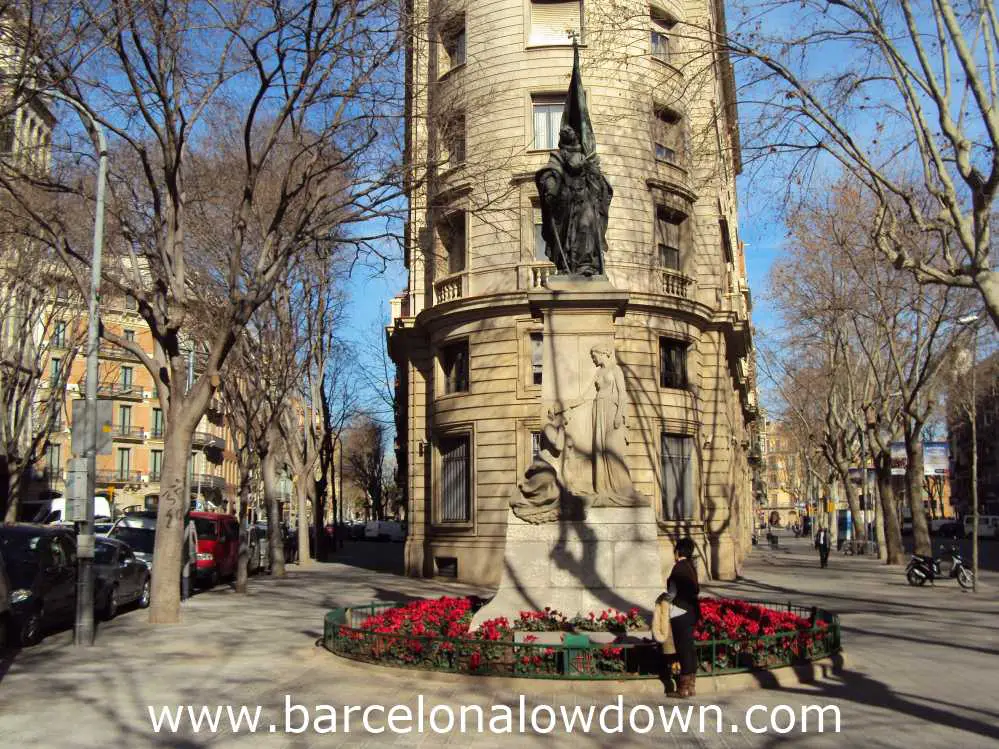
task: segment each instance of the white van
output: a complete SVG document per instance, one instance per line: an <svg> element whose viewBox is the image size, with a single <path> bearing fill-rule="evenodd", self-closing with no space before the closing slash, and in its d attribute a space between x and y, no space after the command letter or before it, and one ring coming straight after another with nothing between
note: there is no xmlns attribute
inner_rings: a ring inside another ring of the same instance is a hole
<svg viewBox="0 0 999 749"><path fill-rule="evenodd" d="M61 497L49 500L43 504L34 516L33 522L45 524L55 524L69 522L65 519L66 505L66 499ZM107 497L97 496L94 498L95 508L95 524L112 523L112 510Z"/></svg>
<svg viewBox="0 0 999 749"><path fill-rule="evenodd" d="M978 538L992 538L999 539L999 515L979 515ZM964 534L966 538L970 538L972 534L973 516L969 513L964 519Z"/></svg>
<svg viewBox="0 0 999 749"><path fill-rule="evenodd" d="M405 541L406 533L402 523L398 521L369 521L364 528L364 536L365 540L372 540L400 542Z"/></svg>

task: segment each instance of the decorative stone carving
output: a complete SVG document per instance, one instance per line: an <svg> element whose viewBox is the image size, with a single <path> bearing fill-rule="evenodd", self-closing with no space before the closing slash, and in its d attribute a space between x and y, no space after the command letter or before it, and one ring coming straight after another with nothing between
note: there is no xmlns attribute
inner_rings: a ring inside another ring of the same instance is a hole
<svg viewBox="0 0 999 749"><path fill-rule="evenodd" d="M518 486L521 493L510 502L515 515L526 522L537 523L584 519L587 508L619 506L625 507L647 505L649 501L634 489L626 462L627 432L626 412L628 404L625 380L611 344L598 343L590 348L589 355L596 370L581 395L558 408L549 408L547 422L541 433L541 448Z"/></svg>

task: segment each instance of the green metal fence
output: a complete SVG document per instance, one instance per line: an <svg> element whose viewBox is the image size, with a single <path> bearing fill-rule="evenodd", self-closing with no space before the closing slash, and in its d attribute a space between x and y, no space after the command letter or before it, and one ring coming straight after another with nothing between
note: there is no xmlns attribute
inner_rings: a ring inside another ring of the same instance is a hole
<svg viewBox="0 0 999 749"><path fill-rule="evenodd" d="M366 606L334 609L325 616L323 643L334 654L356 660L400 667L481 675L498 675L545 679L637 679L658 678L663 666L659 644L649 641L624 641L611 644L592 643L585 634L565 633L562 643L552 644L422 636L394 633L376 633L358 628L367 618L405 603L374 603ZM767 601L746 601L780 611L789 611L810 620L811 628L735 640L712 640L696 642L700 676L707 676L770 669L804 663L832 655L841 649L839 616L823 610Z"/></svg>

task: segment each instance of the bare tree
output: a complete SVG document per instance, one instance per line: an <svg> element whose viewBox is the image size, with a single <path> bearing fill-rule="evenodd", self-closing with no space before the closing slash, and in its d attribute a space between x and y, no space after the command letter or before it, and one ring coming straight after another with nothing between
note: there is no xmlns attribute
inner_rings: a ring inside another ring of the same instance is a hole
<svg viewBox="0 0 999 749"><path fill-rule="evenodd" d="M154 377L167 421L150 618L152 622L175 622L179 616L179 570L186 463L193 431L220 385L220 370L254 311L269 298L291 262L324 246L352 242L357 252L377 251L371 236L386 233L368 220L394 206L400 183L392 152L379 137L379 125L394 113L397 91L390 68L398 49L390 5L382 0L349 0L331 3L303 0L275 4L241 0L224 7L183 0L165 5L112 2L79 2L77 12L90 19L98 33L87 63L53 84L82 105L109 135L111 159L105 284L135 300L157 343L153 356L110 332L104 336L138 357ZM26 199L21 181L0 178L66 262L77 270L91 260L88 243L64 218L67 211L45 212ZM91 197L57 170L53 179L28 181L66 196ZM204 353L202 369L188 386L183 344L195 340Z"/></svg>
<svg viewBox="0 0 999 749"><path fill-rule="evenodd" d="M996 194L999 185L999 78L996 74L999 20L994 4L975 0L901 0L889 3L863 0L770 0L735 7L742 21L727 38L719 34L719 44L741 62L743 147L748 163L764 159L779 173L791 176L781 183L800 196L815 190L811 177L831 163L864 187L874 207L866 233L883 258L921 283L972 289L979 295L994 323L999 328L999 282L991 242ZM914 229L923 241L910 241Z"/></svg>
<svg viewBox="0 0 999 749"><path fill-rule="evenodd" d="M883 413L898 419L882 426L902 434L908 457L906 479L917 553L930 553L929 531L923 505L922 433L937 403L941 369L955 341L955 319L967 306L969 295L943 287L924 287L903 276L893 275L863 228L878 209L867 200L869 194L851 189L851 184L840 182L829 200L818 198L796 212L791 223L795 246L788 259L777 266L775 283L790 326L804 332L812 343L824 342L829 353L830 381L826 422L827 457L846 482L847 497L855 513L858 505L847 470L861 460L859 436L875 402L881 403ZM899 562L900 546L889 516L894 517L893 507L884 507L889 556ZM890 452L890 440L880 431L869 435L871 442ZM909 233L907 241L918 241L920 235ZM897 410L889 404L896 398Z"/></svg>
<svg viewBox="0 0 999 749"><path fill-rule="evenodd" d="M376 520L384 519L385 508L383 503L386 483L385 470L385 426L369 415L362 415L348 428L345 440L345 474L353 483L365 493L370 506L371 517Z"/></svg>
<svg viewBox="0 0 999 749"><path fill-rule="evenodd" d="M0 498L5 520L10 523L17 519L19 501L33 467L42 456L52 434L65 423L65 398L72 365L82 346L85 331L78 323L82 302L74 286L68 283L64 273L34 245L23 241L23 236L0 236L0 319L3 323L0 333ZM13 219L0 210L0 221ZM49 471L57 471L61 467L49 465Z"/></svg>

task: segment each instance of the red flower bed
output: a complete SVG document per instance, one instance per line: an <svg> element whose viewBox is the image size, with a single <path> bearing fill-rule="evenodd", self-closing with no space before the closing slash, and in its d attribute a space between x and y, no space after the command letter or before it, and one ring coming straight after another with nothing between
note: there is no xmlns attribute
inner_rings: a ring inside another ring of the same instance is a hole
<svg viewBox="0 0 999 749"><path fill-rule="evenodd" d="M811 620L789 611L780 611L737 599L701 599L701 620L695 628L695 639L702 642L719 641L735 641L730 644L701 649L702 669L708 671L736 667L766 667L813 656L819 638L828 625L822 621L816 621L814 625L820 632L814 632Z"/></svg>
<svg viewBox="0 0 999 749"><path fill-rule="evenodd" d="M443 597L435 600L420 600L367 617L354 629L342 625L338 630L343 651L382 661L474 672L561 673L559 650L535 644L538 639L528 634L524 643L513 643L514 632L571 631L609 631L619 633L647 626L634 609L626 613L609 610L570 618L551 608L540 612L522 611L514 624L501 617L483 622L474 632L469 630L474 612L472 599ZM819 644L826 644L824 621L815 622L789 611L782 611L735 599L701 599L701 619L695 631L702 671L777 665L813 656ZM626 651L619 647L604 647L584 656L594 673L623 672L626 665Z"/></svg>
<svg viewBox="0 0 999 749"><path fill-rule="evenodd" d="M788 611L780 611L737 599L700 599L701 618L695 629L695 638L702 641L713 640L733 640L772 635L779 633L809 630L812 626L810 620ZM824 622L818 622L819 627L825 627Z"/></svg>

